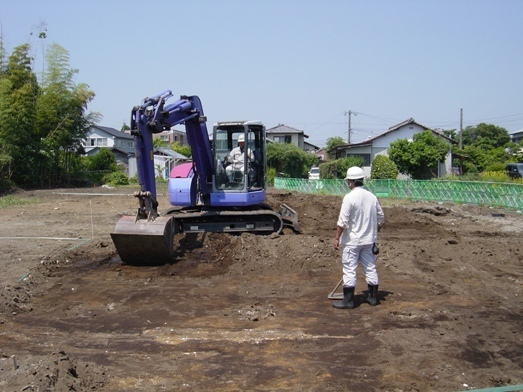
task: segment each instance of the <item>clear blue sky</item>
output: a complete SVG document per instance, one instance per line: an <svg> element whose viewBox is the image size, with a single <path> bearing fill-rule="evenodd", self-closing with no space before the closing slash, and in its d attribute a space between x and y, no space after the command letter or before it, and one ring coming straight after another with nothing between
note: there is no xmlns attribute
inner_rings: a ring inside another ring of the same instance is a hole
<svg viewBox="0 0 523 392"><path fill-rule="evenodd" d="M70 52L70 66L79 70L75 82L88 84L96 95L88 110L103 114L102 125L120 129L124 122L129 123L131 109L145 97L170 89L176 95L197 95L201 98L210 129L215 121L236 120L262 120L268 129L281 123L305 131L311 144L323 147L329 137L348 137L348 110L358 113L351 116L352 142L385 132L389 127L412 117L418 122L432 128L459 129L461 108L464 127L484 122L502 126L511 133L523 129L523 1L517 0L360 0L188 0L152 1L121 0L0 0L0 24L5 48L10 53L15 46L28 42L34 44L36 58L35 71L42 70L42 49L55 42ZM47 39L38 41L36 37L42 23L47 26Z"/></svg>

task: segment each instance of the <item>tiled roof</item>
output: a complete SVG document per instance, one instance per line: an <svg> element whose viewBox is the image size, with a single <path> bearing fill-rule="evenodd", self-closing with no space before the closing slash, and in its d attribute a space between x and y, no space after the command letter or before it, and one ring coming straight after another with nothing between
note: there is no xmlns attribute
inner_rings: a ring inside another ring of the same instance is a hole
<svg viewBox="0 0 523 392"><path fill-rule="evenodd" d="M307 138L310 137L304 133L304 131L282 124L277 125L277 126L270 128L266 130L266 133L271 134L279 133L288 134L293 134L293 133L297 134L301 134L305 135L303 136Z"/></svg>
<svg viewBox="0 0 523 392"><path fill-rule="evenodd" d="M417 122L412 118L410 118L400 123L390 127L386 133L396 130L406 125L411 124L415 124L425 129L426 130L427 130L431 129Z"/></svg>
<svg viewBox="0 0 523 392"><path fill-rule="evenodd" d="M91 128L96 128L101 130L111 135L112 136L125 139L133 139L134 137L129 134L119 131L113 128L103 126L95 125Z"/></svg>

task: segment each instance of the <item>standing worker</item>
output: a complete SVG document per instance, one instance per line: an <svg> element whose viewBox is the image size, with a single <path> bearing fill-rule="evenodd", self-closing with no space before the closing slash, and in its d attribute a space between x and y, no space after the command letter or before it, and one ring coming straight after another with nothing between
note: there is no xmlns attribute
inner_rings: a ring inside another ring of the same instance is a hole
<svg viewBox="0 0 523 392"><path fill-rule="evenodd" d="M368 294L367 301L372 307L378 304L378 276L375 263L377 250L373 251L377 238L378 232L384 222L384 213L376 196L362 187L364 176L363 170L356 166L348 169L345 178L351 191L344 196L337 224L336 236L334 240L334 249L339 250L341 245L342 253L343 275L343 300L333 303L333 307L340 309L354 309L354 292L356 284L356 271L359 261L361 263L368 286Z"/></svg>

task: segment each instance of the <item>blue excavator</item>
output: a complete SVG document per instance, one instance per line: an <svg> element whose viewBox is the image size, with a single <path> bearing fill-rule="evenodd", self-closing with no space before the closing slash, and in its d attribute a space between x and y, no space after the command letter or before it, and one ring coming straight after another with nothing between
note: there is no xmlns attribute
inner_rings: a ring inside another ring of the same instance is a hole
<svg viewBox="0 0 523 392"><path fill-rule="evenodd" d="M174 236L178 234L214 232L235 233L249 232L263 234L280 233L285 226L296 232L300 232L297 213L286 204L281 204L279 213L274 211L266 204L266 137L264 125L258 121L241 121L217 122L210 138L201 102L197 96L182 96L173 102L167 102L174 96L170 90L154 96L145 98L140 105L133 108L131 115L131 133L134 137L138 178L141 190L134 193L140 203L135 216L123 216L117 223L111 236L121 260L125 263L133 265L157 265L174 262ZM156 188L153 149L153 135L181 124L185 126L187 139L192 151L192 162L176 166L170 173L168 183L169 202L172 207L164 214L159 214ZM237 154L231 153L236 148Z"/></svg>

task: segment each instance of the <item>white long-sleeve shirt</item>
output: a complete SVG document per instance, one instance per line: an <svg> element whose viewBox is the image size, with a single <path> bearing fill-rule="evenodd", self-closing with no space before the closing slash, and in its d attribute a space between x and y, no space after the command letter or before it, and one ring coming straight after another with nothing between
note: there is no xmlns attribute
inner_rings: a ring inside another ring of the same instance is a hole
<svg viewBox="0 0 523 392"><path fill-rule="evenodd" d="M340 241L340 245L363 245L372 244L377 242L378 226L384 223L384 214L380 204L376 196L362 187L358 186L351 190L351 192L345 195L343 200L338 219L337 226L344 228Z"/></svg>
<svg viewBox="0 0 523 392"><path fill-rule="evenodd" d="M244 157L245 149L247 150L247 158L249 162L254 162L254 154L250 148L244 148L244 151L238 146L231 150L228 156L228 161L231 163L230 170L237 170L244 171Z"/></svg>

